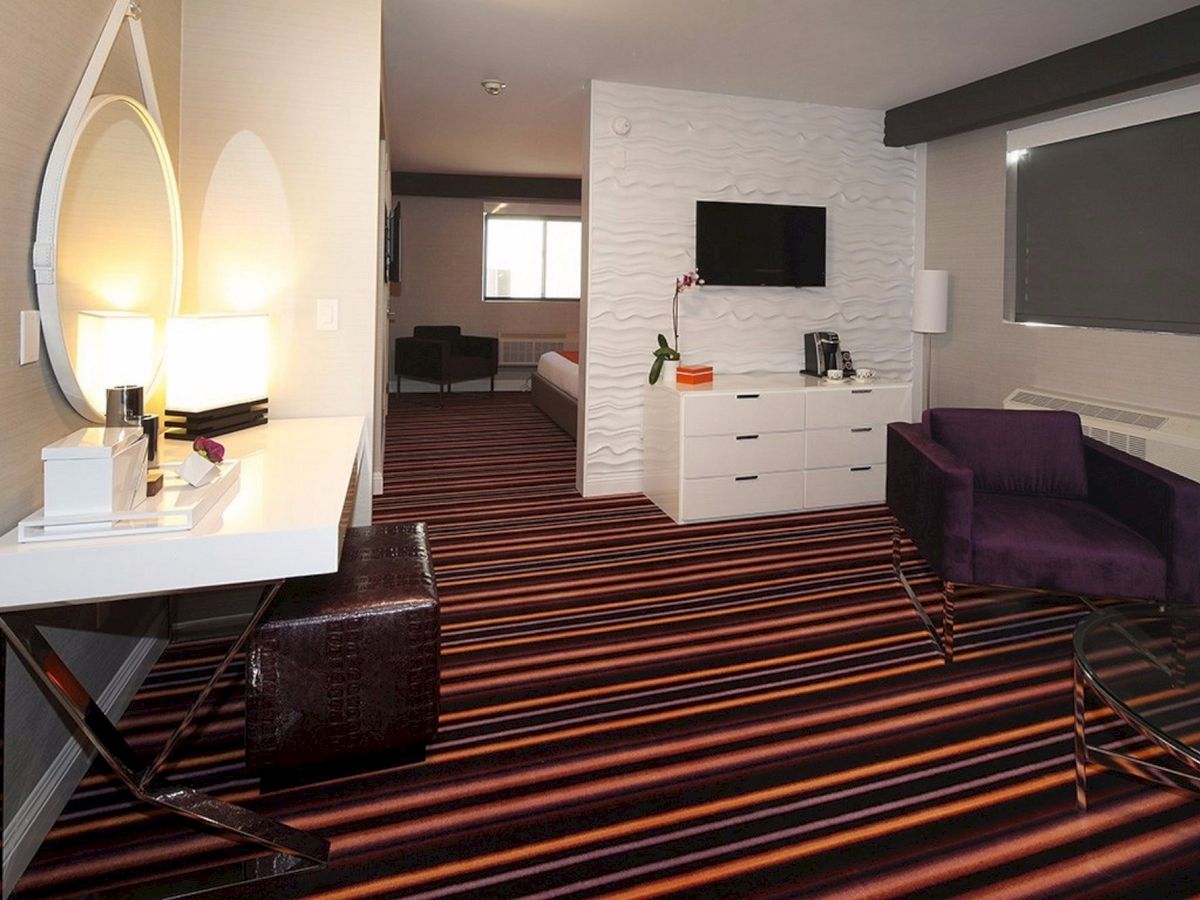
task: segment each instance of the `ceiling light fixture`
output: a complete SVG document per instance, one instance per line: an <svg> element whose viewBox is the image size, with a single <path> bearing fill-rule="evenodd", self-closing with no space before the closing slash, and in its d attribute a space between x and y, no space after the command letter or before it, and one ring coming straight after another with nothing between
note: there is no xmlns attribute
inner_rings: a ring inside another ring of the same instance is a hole
<svg viewBox="0 0 1200 900"><path fill-rule="evenodd" d="M490 96L498 96L507 86L507 84L496 79L486 79L480 83L484 91Z"/></svg>

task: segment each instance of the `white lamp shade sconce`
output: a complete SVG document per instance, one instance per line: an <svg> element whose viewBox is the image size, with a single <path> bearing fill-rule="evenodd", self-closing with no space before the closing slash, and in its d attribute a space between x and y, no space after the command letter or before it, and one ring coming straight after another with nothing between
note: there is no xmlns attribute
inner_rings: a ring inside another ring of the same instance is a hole
<svg viewBox="0 0 1200 900"><path fill-rule="evenodd" d="M154 374L155 364L155 321L151 315L111 310L88 310L77 313L76 332L75 368L82 393L94 409L105 409L106 389L124 385L148 386Z"/></svg>
<svg viewBox="0 0 1200 900"><path fill-rule="evenodd" d="M269 376L269 319L265 314L220 313L173 317L169 322L167 338L165 436L171 439L192 440L199 436L214 436L266 423Z"/></svg>
<svg viewBox="0 0 1200 900"><path fill-rule="evenodd" d="M915 274L912 331L919 333L946 333L947 327L949 288L949 272L945 270L918 270Z"/></svg>

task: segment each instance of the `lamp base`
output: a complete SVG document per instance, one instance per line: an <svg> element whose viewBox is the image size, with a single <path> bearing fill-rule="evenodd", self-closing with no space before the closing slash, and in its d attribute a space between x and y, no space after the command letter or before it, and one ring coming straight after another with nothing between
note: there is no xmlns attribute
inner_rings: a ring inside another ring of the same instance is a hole
<svg viewBox="0 0 1200 900"><path fill-rule="evenodd" d="M198 437L213 437L265 424L268 418L268 400L264 399L201 411L181 411L168 409L164 411L163 435L166 439L194 441Z"/></svg>

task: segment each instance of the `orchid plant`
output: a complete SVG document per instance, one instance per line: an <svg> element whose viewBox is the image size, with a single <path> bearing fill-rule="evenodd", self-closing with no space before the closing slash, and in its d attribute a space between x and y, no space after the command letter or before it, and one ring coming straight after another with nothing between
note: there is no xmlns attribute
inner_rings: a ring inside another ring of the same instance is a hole
<svg viewBox="0 0 1200 900"><path fill-rule="evenodd" d="M660 333L657 336L658 345L653 352L654 358L649 374L649 384L656 384L660 378L664 364L668 361L680 361L679 342L679 295L690 287L698 287L704 284L697 271L689 271L677 277L672 304L672 320L674 344L669 343L664 335Z"/></svg>

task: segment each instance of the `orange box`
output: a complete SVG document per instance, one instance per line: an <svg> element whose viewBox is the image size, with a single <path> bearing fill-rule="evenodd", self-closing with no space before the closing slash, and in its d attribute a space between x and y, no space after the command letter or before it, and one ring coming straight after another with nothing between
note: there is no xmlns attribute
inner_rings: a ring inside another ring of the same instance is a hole
<svg viewBox="0 0 1200 900"><path fill-rule="evenodd" d="M694 385L705 384L711 384L713 380L713 369L711 365L690 365L688 366L678 366L676 373L676 384Z"/></svg>

